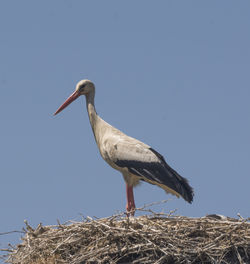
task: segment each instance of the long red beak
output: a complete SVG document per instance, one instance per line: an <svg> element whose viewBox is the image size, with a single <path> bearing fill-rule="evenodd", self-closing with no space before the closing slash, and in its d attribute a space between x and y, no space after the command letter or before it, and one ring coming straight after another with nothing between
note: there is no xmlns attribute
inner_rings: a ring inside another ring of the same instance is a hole
<svg viewBox="0 0 250 264"><path fill-rule="evenodd" d="M55 115L56 115L69 105L71 103L75 100L80 96L80 93L77 91L76 91L71 95L70 95L66 101L62 104L54 114Z"/></svg>

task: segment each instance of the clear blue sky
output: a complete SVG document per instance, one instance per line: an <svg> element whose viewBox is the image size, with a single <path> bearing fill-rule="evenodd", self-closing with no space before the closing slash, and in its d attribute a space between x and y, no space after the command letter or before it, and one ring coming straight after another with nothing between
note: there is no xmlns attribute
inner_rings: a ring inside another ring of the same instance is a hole
<svg viewBox="0 0 250 264"><path fill-rule="evenodd" d="M103 161L96 147L85 108L85 97L80 98L56 117L52 115L59 106L73 91L78 80L89 78L96 84L96 108L101 117L124 132L147 143L161 153L172 167L189 180L195 191L193 205L169 195L159 188L145 183L135 189L136 205L140 207L145 204L166 199L172 199L168 203L155 208L157 211L178 209L177 214L197 217L212 213L218 213L234 217L238 212L245 217L250 217L250 102L250 1L215 1L142 1L0 1L0 118L1 122L0 139L0 175L1 179L0 204L0 231L21 230L25 218L34 226L41 222L46 225L55 224L57 218L62 222L71 219L80 219L80 214L101 217L108 216L125 209L125 186L122 176ZM10 242L17 243L19 235L0 236L0 249Z"/></svg>

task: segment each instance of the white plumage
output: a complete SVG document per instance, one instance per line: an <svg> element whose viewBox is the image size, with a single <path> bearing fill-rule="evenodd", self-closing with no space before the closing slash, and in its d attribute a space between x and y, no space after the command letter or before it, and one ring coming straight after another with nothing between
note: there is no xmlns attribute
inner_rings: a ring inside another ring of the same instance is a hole
<svg viewBox="0 0 250 264"><path fill-rule="evenodd" d="M191 203L193 199L193 190L189 185L187 180L181 176L167 164L164 158L156 151L149 146L138 140L128 136L119 130L110 125L97 115L94 104L95 90L94 84L88 80L81 80L76 86L76 90L59 108L55 113L56 115L77 98L81 95L86 95L86 102L90 123L101 155L106 162L112 167L122 173L126 183L127 201L127 207L128 214L134 215L135 206L133 192L133 186L136 186L140 180L157 185L162 188L167 192L175 195L178 197L182 196L187 201Z"/></svg>

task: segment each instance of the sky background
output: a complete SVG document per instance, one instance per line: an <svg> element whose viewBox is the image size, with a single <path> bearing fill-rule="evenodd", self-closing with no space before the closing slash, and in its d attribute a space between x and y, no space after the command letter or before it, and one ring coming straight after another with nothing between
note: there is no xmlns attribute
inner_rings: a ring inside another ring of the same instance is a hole
<svg viewBox="0 0 250 264"><path fill-rule="evenodd" d="M250 1L199 1L56 1L0 1L0 150L0 233L15 230L22 230L24 218L34 227L38 224L51 225L69 220L81 220L81 215L88 216L105 217L125 210L126 201L124 181L120 173L112 169L102 160L93 137L86 110L84 97L80 98L57 116L52 116L55 111L74 90L77 82L82 79L91 79L96 85L96 110L103 119L124 132L150 145L165 157L166 161L183 176L188 179L195 192L194 202L190 205L183 200L167 194L161 189L145 183L134 190L137 207L153 202L170 199L167 203L152 207L153 210L166 212L177 209L177 214L193 217L200 217L213 212L236 218L238 212L244 217L250 216L250 64ZM20 234L0 236L0 248L4 248L9 242L14 244L20 241Z"/></svg>

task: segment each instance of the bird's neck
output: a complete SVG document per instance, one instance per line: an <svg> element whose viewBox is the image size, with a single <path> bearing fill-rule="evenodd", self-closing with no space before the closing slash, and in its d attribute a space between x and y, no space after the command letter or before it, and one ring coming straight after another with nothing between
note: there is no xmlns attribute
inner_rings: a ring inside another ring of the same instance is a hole
<svg viewBox="0 0 250 264"><path fill-rule="evenodd" d="M96 112L95 107L94 101L95 93L94 91L86 95L86 104L89 117L90 122L95 138L95 139L98 143L98 124L100 123L101 119Z"/></svg>
<svg viewBox="0 0 250 264"><path fill-rule="evenodd" d="M86 104L89 117L90 122L93 129L94 129L95 126L98 118L98 116L95 109L94 98L95 95L93 91L92 93L87 94L86 97Z"/></svg>

